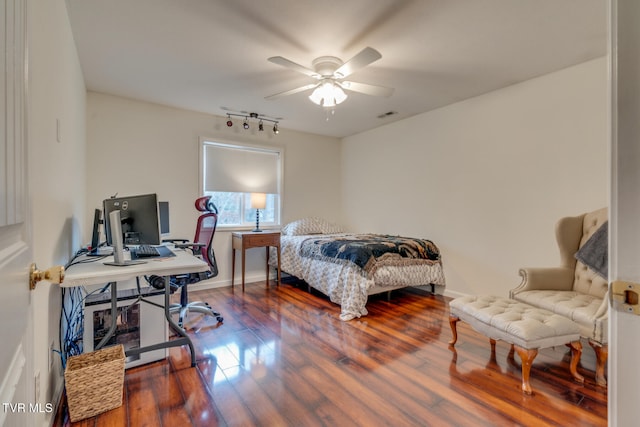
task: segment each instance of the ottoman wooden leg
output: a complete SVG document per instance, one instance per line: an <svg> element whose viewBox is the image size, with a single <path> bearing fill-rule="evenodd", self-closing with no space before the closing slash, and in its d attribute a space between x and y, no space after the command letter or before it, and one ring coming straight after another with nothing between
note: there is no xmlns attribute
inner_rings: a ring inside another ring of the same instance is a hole
<svg viewBox="0 0 640 427"><path fill-rule="evenodd" d="M584 377L577 372L577 366L580 360L582 351L582 345L580 341L574 341L566 345L571 349L571 354L570 371L572 375L577 382L584 383Z"/></svg>
<svg viewBox="0 0 640 427"><path fill-rule="evenodd" d="M534 360L538 353L538 349L525 349L520 347L516 345L515 349L520 357L521 361L522 368L522 390L527 394L532 394L532 391L529 380L531 366Z"/></svg>
<svg viewBox="0 0 640 427"><path fill-rule="evenodd" d="M449 341L449 345L454 346L457 341L457 333L456 324L459 320L460 319L456 316L450 316L449 318L449 322L451 327L452 333L452 339L453 340Z"/></svg>

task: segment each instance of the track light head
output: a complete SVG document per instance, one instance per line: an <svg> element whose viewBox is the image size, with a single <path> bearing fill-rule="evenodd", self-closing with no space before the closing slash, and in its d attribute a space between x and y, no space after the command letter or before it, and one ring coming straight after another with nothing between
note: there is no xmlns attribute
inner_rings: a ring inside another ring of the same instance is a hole
<svg viewBox="0 0 640 427"><path fill-rule="evenodd" d="M278 134L279 132L278 128L278 124L276 123L275 123L273 128L273 132L274 134Z"/></svg>
<svg viewBox="0 0 640 427"><path fill-rule="evenodd" d="M249 129L250 125L249 127L249 122L248 124L246 117L243 124L243 128L246 130Z"/></svg>
<svg viewBox="0 0 640 427"><path fill-rule="evenodd" d="M263 119L262 121L262 118L259 122L258 126L258 130L260 131L264 131Z"/></svg>

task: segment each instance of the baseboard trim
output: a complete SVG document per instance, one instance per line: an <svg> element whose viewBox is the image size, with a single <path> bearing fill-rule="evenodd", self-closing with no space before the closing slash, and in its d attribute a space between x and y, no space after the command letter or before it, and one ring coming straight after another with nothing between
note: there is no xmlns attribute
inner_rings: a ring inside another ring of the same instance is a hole
<svg viewBox="0 0 640 427"><path fill-rule="evenodd" d="M62 425L62 423L56 423L56 420L64 420L64 409L66 408L63 403L66 403L66 396L64 393L64 380L58 384L55 390L51 400L56 405L52 413L53 415L50 419L50 426L58 425Z"/></svg>
<svg viewBox="0 0 640 427"><path fill-rule="evenodd" d="M0 386L0 398L2 402L13 403L17 388L19 386L20 378L25 374L26 358L22 344L18 345L8 369L5 377L4 377ZM8 411L0 411L0 425L4 425Z"/></svg>

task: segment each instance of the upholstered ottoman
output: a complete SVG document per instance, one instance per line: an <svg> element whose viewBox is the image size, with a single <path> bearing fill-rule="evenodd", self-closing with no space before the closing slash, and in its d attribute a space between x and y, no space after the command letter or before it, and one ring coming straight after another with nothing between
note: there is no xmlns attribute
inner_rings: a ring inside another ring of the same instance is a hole
<svg viewBox="0 0 640 427"><path fill-rule="evenodd" d="M453 337L449 344L453 347L457 340L456 321L462 320L469 324L473 329L489 337L493 352L496 340L502 340L513 345L509 356L513 357L513 347L521 358L522 376L522 390L528 394L533 393L529 381L530 368L540 348L546 348L564 344L570 347L571 353L570 371L576 381L583 382L584 378L577 371L577 367L582 351L582 346L580 342L580 326L568 318L511 299L493 296L468 296L456 298L450 302L450 321Z"/></svg>

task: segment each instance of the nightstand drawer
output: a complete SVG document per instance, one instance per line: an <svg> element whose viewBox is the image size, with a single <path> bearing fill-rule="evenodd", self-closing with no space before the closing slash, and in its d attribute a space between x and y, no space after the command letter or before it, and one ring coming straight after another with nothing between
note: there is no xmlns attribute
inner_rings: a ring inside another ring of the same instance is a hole
<svg viewBox="0 0 640 427"><path fill-rule="evenodd" d="M232 234L233 246L235 249L239 249L243 248L247 249L256 247L275 246L280 246L280 232L235 232Z"/></svg>
<svg viewBox="0 0 640 427"><path fill-rule="evenodd" d="M244 238L246 248L253 247L274 246L278 246L280 242L280 233L271 233L267 234L259 234L245 235Z"/></svg>

